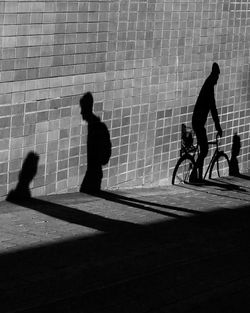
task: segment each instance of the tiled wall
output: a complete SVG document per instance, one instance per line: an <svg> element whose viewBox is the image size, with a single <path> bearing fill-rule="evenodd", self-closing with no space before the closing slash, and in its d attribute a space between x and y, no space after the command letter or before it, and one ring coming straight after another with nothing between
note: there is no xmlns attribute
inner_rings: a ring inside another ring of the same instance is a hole
<svg viewBox="0 0 250 313"><path fill-rule="evenodd" d="M168 183L179 153L180 141L180 124L184 122L190 125L193 107L200 89L211 68L212 61L219 62L221 74L216 91L217 104L225 135L223 141L225 151L230 154L233 133L237 132L241 139L240 169L245 170L249 166L250 78L249 54L250 44L250 3L246 0L120 0L42 1L36 0L18 1L6 0L0 2L0 190L1 199L16 185L20 168L28 152L35 151L40 155L39 168L32 185L32 194L37 195L73 191L78 190L86 169L86 126L81 119L79 107L79 98L86 91L92 92L95 100L95 112L108 126L112 139L113 148L111 160L104 170L103 188L117 188ZM211 119L208 120L208 129L211 134L214 130Z"/></svg>

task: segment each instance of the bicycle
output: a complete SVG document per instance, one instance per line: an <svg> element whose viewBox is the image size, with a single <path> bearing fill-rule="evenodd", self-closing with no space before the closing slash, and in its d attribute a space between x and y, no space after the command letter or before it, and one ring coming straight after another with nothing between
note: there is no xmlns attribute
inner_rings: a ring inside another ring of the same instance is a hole
<svg viewBox="0 0 250 313"><path fill-rule="evenodd" d="M172 184L176 184L189 183L190 174L194 168L196 162L199 154L199 149L198 145L193 143L193 132L192 128L186 127L186 125L182 124L181 147L180 152L180 156L174 169L172 177ZM229 159L227 155L224 151L219 148L219 139L217 134L215 141L209 141L208 144L209 145L215 146L215 150L206 170L203 179L205 179L208 174L209 179L212 179L225 176L229 176Z"/></svg>

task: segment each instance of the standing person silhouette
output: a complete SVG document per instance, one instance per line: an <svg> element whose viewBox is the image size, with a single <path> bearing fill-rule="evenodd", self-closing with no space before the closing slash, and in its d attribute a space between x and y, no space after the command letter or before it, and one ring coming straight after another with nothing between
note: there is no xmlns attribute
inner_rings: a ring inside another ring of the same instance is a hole
<svg viewBox="0 0 250 313"><path fill-rule="evenodd" d="M222 131L219 120L214 93L214 87L217 83L219 77L220 71L218 63L213 63L211 73L205 81L202 87L196 102L193 113L192 120L192 126L197 138L197 142L200 148L200 152L195 166L190 176L190 182L202 182L203 178L203 168L204 160L208 153L208 141L205 126L209 112L211 112L212 117L215 124L215 127L220 137L222 136Z"/></svg>
<svg viewBox="0 0 250 313"><path fill-rule="evenodd" d="M92 93L88 92L81 97L80 102L81 114L83 119L88 123L87 146L87 170L84 178L80 188L80 192L91 193L98 193L101 189L101 183L103 175L102 166L108 163L111 155L111 147L110 135L106 125L93 113L93 98Z"/></svg>

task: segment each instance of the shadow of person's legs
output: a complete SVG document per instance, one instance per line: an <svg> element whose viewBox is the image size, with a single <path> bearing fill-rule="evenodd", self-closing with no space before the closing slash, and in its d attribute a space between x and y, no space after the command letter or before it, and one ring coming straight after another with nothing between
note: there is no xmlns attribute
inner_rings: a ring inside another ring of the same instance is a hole
<svg viewBox="0 0 250 313"><path fill-rule="evenodd" d="M98 193L101 189L101 185L103 174L101 164L99 167L96 163L96 166L88 166L87 170L84 177L83 181L80 188L80 192L92 194L93 193Z"/></svg>

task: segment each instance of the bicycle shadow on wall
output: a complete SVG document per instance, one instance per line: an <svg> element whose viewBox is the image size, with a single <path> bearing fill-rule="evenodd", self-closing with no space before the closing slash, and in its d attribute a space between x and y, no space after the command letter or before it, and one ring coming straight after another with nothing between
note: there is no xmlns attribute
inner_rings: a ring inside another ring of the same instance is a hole
<svg viewBox="0 0 250 313"><path fill-rule="evenodd" d="M215 147L212 157L209 163L205 172L203 182L198 184L199 187L212 186L217 187L228 190L235 190L245 192L246 190L239 186L231 183L227 181L221 181L220 178L224 178L230 176L230 168L234 173L238 172L238 164L237 157L239 153L240 146L239 145L239 138L235 136L233 145L232 150L232 157L230 161L228 157L224 151L220 147L220 141L217 135L214 140L208 141L208 145ZM198 143L194 144L194 133L191 127L187 127L183 123L181 126L181 142L180 157L177 162L173 172L172 179L172 184L175 185L185 187L196 185L195 183L190 182L190 177L193 170L197 161L199 153L199 148Z"/></svg>

